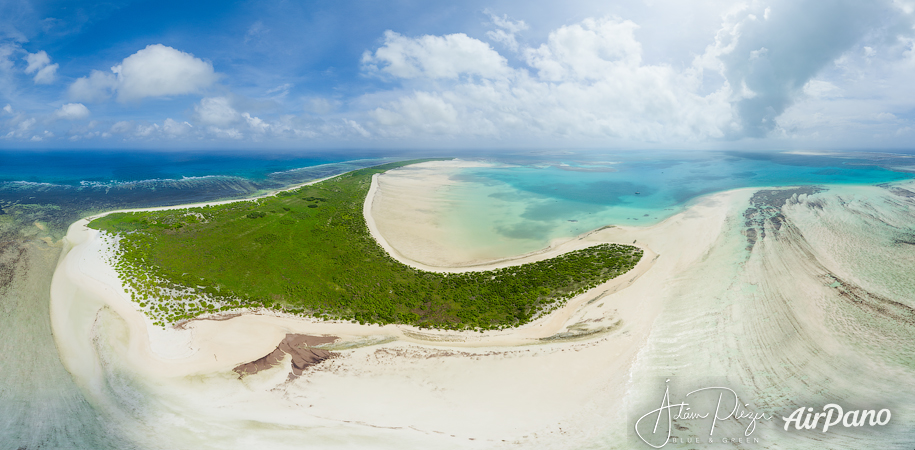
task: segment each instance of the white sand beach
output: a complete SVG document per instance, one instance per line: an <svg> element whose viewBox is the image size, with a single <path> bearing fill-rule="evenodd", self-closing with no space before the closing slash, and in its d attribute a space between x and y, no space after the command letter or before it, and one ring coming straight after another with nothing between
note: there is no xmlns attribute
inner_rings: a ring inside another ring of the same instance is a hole
<svg viewBox="0 0 915 450"><path fill-rule="evenodd" d="M138 440L172 448L301 448L301 442L310 442L317 448L592 448L628 447L626 409L641 388L637 376L696 371L684 360L664 367L658 355L678 355L657 350L708 326L707 319L685 323L686 334L671 332L670 308L683 308L685 298L696 300L679 320L721 310L706 293L740 291L741 269L733 255L747 244L742 230L746 205L756 189L742 189L701 197L682 212L650 227L609 227L554 243L545 250L514 258L487 261L449 246L428 205L411 199L411 190L447 187L449 170L466 162L430 162L376 176L363 208L371 233L398 260L418 268L447 271L480 270L542 259L603 242L635 244L646 252L635 269L578 297L551 314L516 329L480 333L424 330L406 326L369 326L298 318L265 311L252 311L222 320L194 320L181 329L154 327L124 293L98 231L86 228L87 220L76 221L68 231L65 249L52 283L51 315L55 339L64 365L99 408L123 426L136 428ZM289 379L289 356L281 365L240 379L231 369L269 354L287 333L341 338L329 347L337 356L307 369L298 379ZM784 279L770 288L784 295L796 287ZM719 361L718 354L699 355L695 361ZM755 349L764 359L779 349ZM718 364L704 363L710 372L720 373ZM752 268L754 276L768 276L763 268ZM779 243L762 240L768 250ZM699 304L712 304L705 313Z"/></svg>

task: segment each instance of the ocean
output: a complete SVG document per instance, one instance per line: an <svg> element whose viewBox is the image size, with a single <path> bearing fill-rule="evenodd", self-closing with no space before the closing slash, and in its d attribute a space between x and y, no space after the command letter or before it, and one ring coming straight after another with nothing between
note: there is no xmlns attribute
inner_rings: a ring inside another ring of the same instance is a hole
<svg viewBox="0 0 915 450"><path fill-rule="evenodd" d="M452 176L456 182L438 202L450 205L441 213L453 247L477 249L478 253L497 258L530 252L548 246L553 240L573 237L606 225L646 226L656 223L680 211L698 196L737 188L806 185L874 185L913 178L911 155L865 154L822 155L770 153L712 152L621 152L591 153L579 152L567 154L524 154L493 158L497 164L490 167L469 167Z"/></svg>
<svg viewBox="0 0 915 450"><path fill-rule="evenodd" d="M110 405L84 395L85 389L61 364L50 326L48 287L62 249L60 241L70 223L87 214L118 208L145 207L244 197L388 161L424 156L419 152L233 153L224 152L106 151L64 152L0 151L0 374L0 449L103 449L158 448L156 434L173 433L164 442L173 443L208 423L196 420L193 407L153 388L131 390L136 381L113 367L105 376L112 396ZM617 152L571 151L547 153L518 151L486 156L492 166L462 169L448 194L454 207L441 215L457 244L493 249L493 257L524 253L605 225L650 225L679 212L705 194L745 187L818 186L825 190L822 211L789 205L786 213L812 244L835 262L833 289L854 286L915 307L911 275L912 207L881 198L893 183L913 179L913 155L876 153ZM724 248L693 271L696 277L671 288L669 307L633 370L634 377L673 373L686 376L729 373L769 396L770 404L788 400L778 383L810 392L810 398L859 400L865 395L899 402L898 424L915 416L912 408L900 404L911 397L897 391L894 381L909 382L915 377L915 358L908 349L912 331L892 318L869 316L854 308L817 300L839 332L835 345L856 349L855 356L834 363L835 354L818 348L818 335L810 330L799 333L804 350L793 353L813 358L813 367L788 358L774 363L764 349L777 353L785 338L762 335L739 319L741 310L771 321L807 320L770 306L781 291L767 286L745 267L765 264L795 250L762 245L757 257L747 256L745 225L735 222ZM344 447L352 443L328 426L300 430L282 425L263 425L268 432L294 440L320 437L322 447ZM590 448L611 448L625 436L598 433ZM905 443L911 433L896 427L887 439L865 435L887 445ZM230 437L211 442L213 448L231 448L247 441ZM718 273L721 282L709 287L697 285L704 273ZM872 384L858 387L854 378L880 372ZM853 448L867 442L851 435L839 448ZM215 423L209 433L232 433L232 427ZM822 275L799 258L791 265ZM372 443L372 432L358 435L359 442ZM385 442L397 442L396 433L386 430ZM817 441L789 441L813 449ZM480 153L455 153L457 157L480 158ZM854 340L853 334L862 332L866 339ZM189 438L197 447L207 442ZM691 363L677 360L691 354Z"/></svg>

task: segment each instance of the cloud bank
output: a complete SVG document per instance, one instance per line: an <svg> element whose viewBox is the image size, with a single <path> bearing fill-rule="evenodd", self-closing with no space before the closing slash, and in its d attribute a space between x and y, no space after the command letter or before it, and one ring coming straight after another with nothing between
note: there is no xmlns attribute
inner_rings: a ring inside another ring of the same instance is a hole
<svg viewBox="0 0 915 450"><path fill-rule="evenodd" d="M67 59L15 42L0 43L0 104L7 104L0 116L0 139L92 139L112 142L259 143L280 145L403 146L437 145L476 146L726 147L774 143L791 146L887 143L904 147L915 131L915 86L908 80L915 71L915 4L909 0L877 1L752 0L738 5L711 2L695 8L699 14L715 10L716 17L684 54L671 55L678 28L689 28L689 18L674 17L652 22L642 15L581 17L543 29L536 16L520 18L488 10L475 11L482 30L410 35L402 29L379 30L347 59L351 75L332 66L310 74L280 73L275 65L247 66L218 52L193 54L161 44L148 45L101 70L67 72ZM259 19L236 38L238 47L268 48L268 42L280 32L268 21ZM52 92L42 103L27 98L26 92Z"/></svg>

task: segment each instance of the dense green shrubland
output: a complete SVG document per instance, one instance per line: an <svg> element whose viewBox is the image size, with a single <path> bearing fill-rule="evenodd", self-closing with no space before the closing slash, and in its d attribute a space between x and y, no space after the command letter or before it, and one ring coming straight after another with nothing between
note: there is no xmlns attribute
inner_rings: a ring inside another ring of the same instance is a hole
<svg viewBox="0 0 915 450"><path fill-rule="evenodd" d="M112 262L132 298L159 325L178 322L204 314L249 307L265 307L296 314L380 324L399 323L447 329L491 329L520 325L565 303L569 299L631 269L642 256L640 248L606 243L546 260L492 271L445 274L416 270L391 258L371 237L361 211L373 175L411 162L362 169L268 198L207 207L135 213L114 213L92 221L90 227L105 231L116 256Z"/></svg>

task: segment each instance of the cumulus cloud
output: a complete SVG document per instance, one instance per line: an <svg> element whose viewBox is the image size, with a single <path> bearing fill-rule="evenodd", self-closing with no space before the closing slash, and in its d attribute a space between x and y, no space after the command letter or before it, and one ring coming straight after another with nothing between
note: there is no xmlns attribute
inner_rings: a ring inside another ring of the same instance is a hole
<svg viewBox="0 0 915 450"><path fill-rule="evenodd" d="M515 21L509 19L507 15L497 16L488 10L483 11L490 16L492 23L497 29L491 30L486 33L491 40L498 42L505 46L512 51L517 51L519 46L516 38L516 34L527 29L528 25L523 20Z"/></svg>
<svg viewBox="0 0 915 450"><path fill-rule="evenodd" d="M418 143L427 138L552 144L569 142L603 145L649 143L684 145L726 139L835 136L844 133L872 136L911 136L915 127L910 113L915 87L909 80L915 68L915 34L912 1L884 0L869 2L838 0L827 5L811 0L750 0L706 21L706 37L685 47L670 42L677 30L658 32L658 20L635 21L617 17L589 18L557 27L536 43L520 37L529 26L523 21L485 11L488 29L475 38L464 34L406 36L393 31L385 32L379 45L362 53L362 74L376 77L388 87L353 98L340 93L288 99L293 86L280 82L257 90L263 98L252 100L230 93L215 95L207 92L219 77L210 63L165 45L151 45L123 59L110 70L94 70L69 85L70 104L34 115L59 133L67 124L54 118L79 119L90 115L84 104L115 98L122 102L165 96L200 94L185 122L173 113L151 119L145 111L132 115L145 120L117 123L99 135L141 140L194 139L302 140L391 139ZM28 53L17 44L0 44L0 97L23 106L15 95L17 82L52 82L58 69L46 52ZM32 116L9 106L0 111L5 124L0 136L22 138L42 137ZM257 22L249 30L248 41L266 30Z"/></svg>
<svg viewBox="0 0 915 450"><path fill-rule="evenodd" d="M96 102L106 100L111 97L118 84L117 79L114 74L93 70L88 77L82 77L73 82L68 89L68 93L70 98L77 101Z"/></svg>
<svg viewBox="0 0 915 450"><path fill-rule="evenodd" d="M253 116L249 113L246 112L241 115L244 117L245 121L249 128L257 133L262 134L268 131L270 127L268 123L257 117Z"/></svg>
<svg viewBox="0 0 915 450"><path fill-rule="evenodd" d="M89 116L90 112L87 107L80 103L69 103L61 106L55 113L56 117L68 120L74 120L83 119Z"/></svg>
<svg viewBox="0 0 915 450"><path fill-rule="evenodd" d="M232 107L229 99L225 97L203 98L199 104L195 105L195 111L198 119L205 124L225 127L238 121L242 116Z"/></svg>
<svg viewBox="0 0 915 450"><path fill-rule="evenodd" d="M582 23L562 27L550 34L547 43L535 49L529 49L525 51L528 64L537 69L540 78L548 81L606 79L608 73L616 71L621 67L637 67L641 62L642 47L633 34L638 27L635 23L612 18L598 19L586 19Z"/></svg>
<svg viewBox="0 0 915 450"><path fill-rule="evenodd" d="M7 139L14 138L20 139L25 138L31 135L31 129L36 122L35 118L24 119L21 115L16 115L9 123L11 130L2 137Z"/></svg>
<svg viewBox="0 0 915 450"><path fill-rule="evenodd" d="M36 53L28 53L24 59L28 62L25 71L26 74L35 74L33 78L35 84L49 84L53 82L56 72L59 67L59 64L50 64L50 58L45 51L40 51Z"/></svg>
<svg viewBox="0 0 915 450"><path fill-rule="evenodd" d="M34 54L30 53L25 57L28 64L25 70L26 73L33 73L42 68L50 64L50 59L45 51L40 51Z"/></svg>
<svg viewBox="0 0 915 450"><path fill-rule="evenodd" d="M274 126L262 119L253 115L249 112L240 112L234 108L230 99L226 97L209 97L201 100L195 107L196 119L207 126L206 130L218 138L240 139L244 137L243 129L255 136L261 136L273 130Z"/></svg>
<svg viewBox="0 0 915 450"><path fill-rule="evenodd" d="M894 72L910 74L915 65L915 47L911 19L899 19L888 1L862 2L843 0L827 4L813 0L741 3L725 14L711 44L686 66L646 62L635 22L614 17L590 18L552 30L541 45L521 46L514 38L527 24L487 12L495 28L486 37L518 53L522 63L516 68L485 43L464 35L408 37L388 31L380 48L363 56L363 66L367 73L381 72L400 80L402 89L363 97L362 102L371 105L365 127L375 135L403 137L425 135L466 136L548 136L679 143L785 135L778 123L788 108L800 101L837 101L845 96L841 82L816 78L833 63L838 64L852 51L860 61L848 65L857 69L878 64L877 58L895 51L878 45L896 41L895 59L912 61ZM846 73L845 80L863 77L859 74ZM866 79L879 79L878 73L869 73ZM872 35L871 43L861 44L862 39ZM892 86L908 86L900 81ZM796 114L789 120L798 123Z"/></svg>
<svg viewBox="0 0 915 450"><path fill-rule="evenodd" d="M214 126L211 126L206 129L212 135L217 138L239 140L244 138L244 134L239 130L235 128L222 128Z"/></svg>
<svg viewBox="0 0 915 450"><path fill-rule="evenodd" d="M87 77L78 78L70 87L69 92L72 99L86 101L97 101L108 98L116 92L118 101L133 101L145 98L200 93L213 84L218 78L211 63L204 61L189 54L161 44L147 45L147 47L127 57L119 64L112 67L110 73L94 71Z"/></svg>
<svg viewBox="0 0 915 450"><path fill-rule="evenodd" d="M507 75L510 71L506 60L487 44L462 33L439 36L428 35L417 38L409 38L389 30L384 33L384 44L374 52L365 52L361 60L365 70L372 72L380 71L399 78L455 79L462 75L476 75L481 77L490 78Z"/></svg>
<svg viewBox="0 0 915 450"><path fill-rule="evenodd" d="M194 128L191 124L186 121L182 122L179 122L171 118L167 118L163 123L162 130L167 134L171 136L181 136L185 135L190 132Z"/></svg>
<svg viewBox="0 0 915 450"><path fill-rule="evenodd" d="M56 64L49 65L39 70L35 75L33 79L36 84L48 84L52 83L56 74L56 70L58 69L58 64L54 63Z"/></svg>
<svg viewBox="0 0 915 450"><path fill-rule="evenodd" d="M641 46L633 34L638 27L632 22L610 17L601 19L590 19L554 30L542 46L522 49L529 68L514 69L502 64L499 71L487 72L478 71L479 78L454 80L450 85L437 84L435 91L404 92L398 99L384 102L369 113L371 127L380 136L411 136L422 135L511 137L612 138L651 141L695 140L721 138L734 126L729 98L730 92L726 85L704 95L699 93L702 82L702 71L693 67L679 71L667 65L643 63ZM424 70L390 71L408 78L426 75L427 79L436 77L437 73ZM428 37L417 38L410 44L399 42L406 38L398 36L399 48L421 47ZM410 67L426 67L422 62L415 62Z"/></svg>

